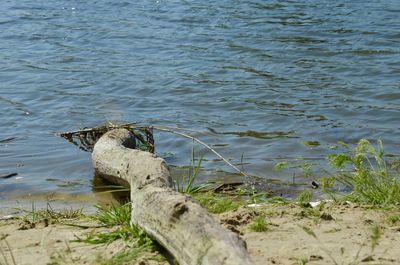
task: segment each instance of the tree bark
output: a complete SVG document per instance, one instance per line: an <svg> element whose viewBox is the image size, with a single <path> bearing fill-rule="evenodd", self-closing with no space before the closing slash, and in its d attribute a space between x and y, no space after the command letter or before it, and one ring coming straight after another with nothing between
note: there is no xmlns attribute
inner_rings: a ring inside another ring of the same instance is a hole
<svg viewBox="0 0 400 265"><path fill-rule="evenodd" d="M170 188L172 182L166 162L153 154L135 149L135 139L129 131L124 129L117 129L108 132L101 137L95 145L92 155L93 166L96 174L112 182L124 185L130 185L132 206L132 222L141 227L151 236L167 249L177 260L180 265L216 265L220 264L241 265L248 265L253 264L246 250L245 243L234 233L224 229L200 205L193 201L191 197L177 192Z"/></svg>

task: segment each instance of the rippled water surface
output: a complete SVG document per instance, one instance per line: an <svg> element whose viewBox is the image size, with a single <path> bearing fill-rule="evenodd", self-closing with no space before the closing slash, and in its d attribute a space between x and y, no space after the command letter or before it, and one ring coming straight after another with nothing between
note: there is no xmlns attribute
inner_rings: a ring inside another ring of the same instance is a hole
<svg viewBox="0 0 400 265"><path fill-rule="evenodd" d="M322 164L332 145L341 140L353 143L362 138L383 139L387 152L397 154L400 144L400 1L364 1L236 1L232 0L210 1L105 1L50 1L4 0L0 5L0 173L18 173L18 178L0 179L0 199L8 198L12 194L47 192L79 193L91 191L92 172L89 154L79 150L53 133L96 125L108 121L129 121L185 127L205 132L193 134L211 144L222 154L252 174L264 178L291 179L291 172L278 172L271 170L277 162L303 157L315 164ZM172 135L156 133L157 152L172 165L181 166L189 163L191 142ZM208 169L231 170L208 154L203 166ZM303 147L301 141L318 141L320 145L311 149ZM196 147L200 155L206 151L202 147Z"/></svg>

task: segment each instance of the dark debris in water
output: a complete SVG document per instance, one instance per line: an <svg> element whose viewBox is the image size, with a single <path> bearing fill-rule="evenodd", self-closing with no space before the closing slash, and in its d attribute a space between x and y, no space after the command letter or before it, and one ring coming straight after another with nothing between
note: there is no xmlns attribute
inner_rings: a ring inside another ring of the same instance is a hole
<svg viewBox="0 0 400 265"><path fill-rule="evenodd" d="M11 142L17 138L15 137L12 137L8 138L0 140L0 143L7 143Z"/></svg>
<svg viewBox="0 0 400 265"><path fill-rule="evenodd" d="M3 179L7 179L18 175L18 173L6 173L4 174L0 174L0 178Z"/></svg>

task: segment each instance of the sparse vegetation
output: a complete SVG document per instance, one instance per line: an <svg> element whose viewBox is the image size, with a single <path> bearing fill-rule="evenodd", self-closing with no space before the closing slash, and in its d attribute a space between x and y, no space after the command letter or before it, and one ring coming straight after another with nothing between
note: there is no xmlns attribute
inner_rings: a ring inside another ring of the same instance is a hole
<svg viewBox="0 0 400 265"><path fill-rule="evenodd" d="M50 203L47 203L46 209L41 210L37 210L33 202L32 204L31 211L21 210L26 213L23 218L24 222L32 228L38 223L43 222L47 225L57 223L68 221L79 218L83 216L82 209L69 209L55 210L51 207Z"/></svg>
<svg viewBox="0 0 400 265"><path fill-rule="evenodd" d="M211 192L207 192L205 193L199 193L193 194L193 198L201 205L205 208L211 213L217 214L229 211L234 210L240 207L241 204L237 201L234 201L232 197L230 196L220 194L216 194Z"/></svg>
<svg viewBox="0 0 400 265"><path fill-rule="evenodd" d="M329 187L331 188L338 182L351 192L345 197L348 200L362 204L369 204L384 207L391 207L400 205L400 182L397 176L392 176L385 160L385 155L382 142L378 139L377 143L377 147L374 147L367 139L361 139L356 146L353 148L341 142L341 146L345 149L345 152L328 156L329 164L338 170L337 174L332 177L324 180L325 188Z"/></svg>
<svg viewBox="0 0 400 265"><path fill-rule="evenodd" d="M372 225L370 238L371 240L371 250L374 251L376 246L377 246L382 235L382 233L381 229L378 225L374 225L373 227Z"/></svg>
<svg viewBox="0 0 400 265"><path fill-rule="evenodd" d="M296 265L306 265L309 261L309 259L304 257L294 257L290 258L290 259L296 262Z"/></svg>
<svg viewBox="0 0 400 265"><path fill-rule="evenodd" d="M284 161L277 163L274 167L275 170L281 170L288 167L294 169L299 169L302 171L304 179L305 178L307 178L311 176L311 170L313 165L310 163L304 162L304 159L301 157L290 163L288 161Z"/></svg>
<svg viewBox="0 0 400 265"><path fill-rule="evenodd" d="M92 218L104 226L116 229L99 232L95 229L91 230L84 238L78 237L73 241L94 244L109 244L114 241L120 239L124 241L125 247L108 260L103 257L99 260L99 264L122 264L129 260L134 260L145 253L153 252L155 247L154 243L150 237L139 227L130 222L131 210L130 203L120 206L113 205L107 208L104 208L97 206L98 211Z"/></svg>
<svg viewBox="0 0 400 265"><path fill-rule="evenodd" d="M286 161L281 162L277 163L274 167L275 170L280 170L285 168L288 164L288 162Z"/></svg>
<svg viewBox="0 0 400 265"><path fill-rule="evenodd" d="M307 190L304 190L298 195L297 200L299 204L303 207L309 207L312 199L312 195L311 191Z"/></svg>
<svg viewBox="0 0 400 265"><path fill-rule="evenodd" d="M398 210L374 209L370 207L361 207L354 203L341 204L330 202L322 203L315 207L301 207L298 203L270 203L256 208L245 208L228 215L231 221L240 223L234 226L240 233L244 233L244 239L257 240L258 247L252 244L250 250L254 253L259 250L266 255L265 260L273 259L278 262L286 262L290 264L333 263L332 258L339 264L359 264L369 261L376 262L394 260L393 264L397 262L395 254L398 248L396 236L389 231L397 231L399 222ZM119 230L130 222L130 204L120 206L98 207L98 212L90 218L83 216L72 222L76 226L66 227L62 225L60 230L74 229L74 233L82 239L81 243L104 244L92 247L70 242L71 237L59 240L51 236L60 225L66 223L62 219L52 227L45 228L54 232L42 242L60 241L50 248L48 244L42 244L48 255L46 261L48 265L75 264L79 263L107 265L123 265L139 263L143 260L153 265L152 260L162 263L165 258L156 252L157 247L150 241L139 241L140 236L127 229L123 231ZM26 246L22 244L17 245L11 238L6 237L16 259L16 264L13 263L9 249L4 240L0 242L4 255L0 254L0 265L6 265L4 258L5 256L9 265L19 264L21 254ZM264 245L271 246L271 237L275 238L282 235L283 243L277 242L277 247L286 244L290 244L293 237L293 246L287 254L266 254L262 252ZM0 221L6 225L20 221L12 219ZM337 218L335 222L328 222L322 220L331 220L330 212ZM249 238L248 231L268 231L264 233L252 233ZM32 245L28 247L30 251L35 252L39 249ZM209 198L223 195L210 193ZM296 248L303 243L308 249ZM83 249L97 248L87 253ZM308 240L303 230L312 237ZM40 231L45 231L42 226L38 226ZM236 200L231 196L225 196L229 199ZM387 246L390 242L394 243L392 247ZM366 214L360 219L359 214ZM82 223L82 230L77 230ZM201 192L194 195L205 195ZM42 211L35 209L35 213ZM298 230L297 225L303 228ZM35 232L33 228L30 233Z"/></svg>
<svg viewBox="0 0 400 265"><path fill-rule="evenodd" d="M79 238L75 241L88 243L93 244L110 243L118 239L121 239L125 241L130 240L130 242L134 242L138 247L147 246L151 246L153 242L143 230L137 226L133 225L130 221L130 214L131 212L130 203L121 206L117 206L113 205L107 208L104 208L97 206L98 212L93 217L93 219L98 221L103 225L109 227L116 227L116 229L112 231L102 232L98 232L94 229L89 233L87 234L86 238Z"/></svg>
<svg viewBox="0 0 400 265"><path fill-rule="evenodd" d="M312 190L305 190L299 193L295 203L289 202L281 197L271 197L267 194L257 194L240 189L230 195L212 192L204 192L204 188L209 184L196 186L196 181L201 168L202 158L195 159L193 149L190 169L187 175L175 181L175 190L190 195L211 213L218 214L236 209L250 202L266 202L273 203L281 211L272 210L261 212L254 218L255 208L249 208L253 215L240 225L240 233L246 229L256 232L265 232L276 226L281 227L270 231L274 233L286 224L276 221L289 215L304 231L318 242L318 246L333 264L340 264L343 256L350 256L355 261L350 264L376 260L384 245L379 243L383 239L382 235L385 229L396 229L400 222L400 216L394 206L400 205L400 185L395 172L390 169L390 165L385 160L385 155L380 140L375 147L369 141L362 139L353 147L340 142L345 151L328 157L329 164L337 170L333 175L321 178L318 182L324 191L339 201L346 200L357 203L323 203L315 207L311 207ZM154 259L161 261L165 258L155 252L156 246L150 237L141 229L130 222L131 210L130 203L120 206L113 205L105 208L97 206L97 213L90 218L100 224L96 226L86 226L73 222L69 225L89 229L88 233L76 237L76 242L95 244L110 244L115 241L119 240L116 244L118 249L111 254L99 254L94 264L107 265L120 265L127 264L142 257L147 260ZM331 220L331 226L342 222L339 210L347 211L357 207L362 212L367 204L370 208L380 207L384 216L380 215L381 219L365 218L362 232L358 235L365 238L358 252L345 247L337 247L335 251L330 248L331 242L326 242L325 234L341 234L350 227L344 226L319 228L314 224L321 226ZM68 223L70 219L87 218L82 215L82 210L67 209L59 211L53 210L49 203L45 210L38 210L33 203L31 208L23 219L33 224L46 220L49 224ZM13 253L4 236L0 236L0 265L16 265ZM50 264L62 264L66 260L79 262L79 257L66 255L64 250L53 254ZM299 252L292 255L299 255L289 258L296 264L306 264L316 260L311 257L303 257L304 253ZM299 170L303 170L304 176L309 176L311 171L311 164L304 163L291 167ZM276 168L280 169L289 165L286 161L277 164ZM338 194L338 190L348 192L341 200ZM340 248L342 257L338 253ZM117 245L123 243L123 247Z"/></svg>
<svg viewBox="0 0 400 265"><path fill-rule="evenodd" d="M393 214L395 215L391 215L387 217L386 222L387 223L392 226L397 224L400 223L400 214Z"/></svg>
<svg viewBox="0 0 400 265"><path fill-rule="evenodd" d="M203 160L203 156L196 162L195 154L195 150L193 146L192 148L191 157L191 165L189 168L188 176L184 175L180 177L176 177L174 180L174 189L179 192L187 194L192 194L200 191L207 187L208 183L195 186L195 181L199 174L201 168L201 164Z"/></svg>
<svg viewBox="0 0 400 265"><path fill-rule="evenodd" d="M100 206L96 206L96 207L98 211L97 212L92 218L107 226L109 226L126 225L130 223L131 207L131 203L125 204L120 206L112 205L107 208L106 208Z"/></svg>
<svg viewBox="0 0 400 265"><path fill-rule="evenodd" d="M264 215L262 215L254 218L253 220L249 225L249 229L255 232L263 232L268 231L268 224Z"/></svg>

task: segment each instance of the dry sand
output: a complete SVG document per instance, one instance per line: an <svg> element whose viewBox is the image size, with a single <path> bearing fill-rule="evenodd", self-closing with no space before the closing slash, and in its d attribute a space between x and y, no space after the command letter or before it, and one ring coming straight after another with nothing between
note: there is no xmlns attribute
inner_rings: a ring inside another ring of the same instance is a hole
<svg viewBox="0 0 400 265"><path fill-rule="evenodd" d="M304 208L294 204L269 204L256 207L243 207L235 211L214 216L226 227L239 234L246 241L249 253L257 265L272 264L396 264L400 264L400 212L379 210L349 204L343 205L328 203L324 207ZM34 228L20 230L22 221L18 219L0 220L0 238L6 240L1 240L0 264L6 264L3 259L8 258L8 264L12 264L10 250L6 245L7 241L18 265L27 264L98 264L99 258L103 260L113 255L123 248L123 244L120 240L108 245L91 245L83 243L70 242L78 236L82 237L92 229L83 229L62 224L50 224L40 223ZM264 232L251 232L248 226L257 215L264 215L268 225L268 230ZM149 261L148 257L158 253L151 253L127 264L169 264L165 262ZM381 233L376 246L372 246L374 241L371 237L373 228ZM87 224L89 219L73 220L74 223Z"/></svg>

